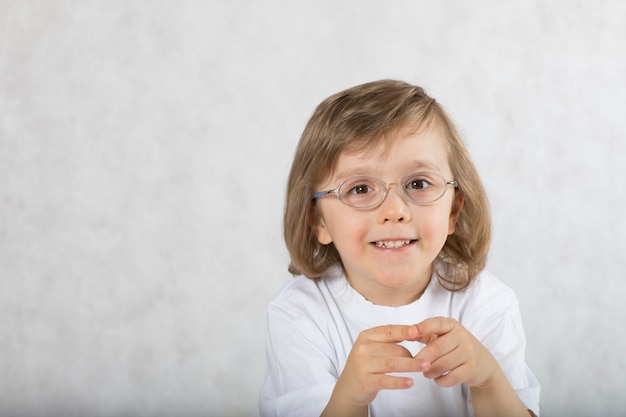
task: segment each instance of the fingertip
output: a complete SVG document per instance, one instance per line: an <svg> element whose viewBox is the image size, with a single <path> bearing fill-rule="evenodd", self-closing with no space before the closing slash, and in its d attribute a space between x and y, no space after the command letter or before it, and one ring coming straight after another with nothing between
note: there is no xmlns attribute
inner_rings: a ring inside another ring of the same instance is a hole
<svg viewBox="0 0 626 417"><path fill-rule="evenodd" d="M424 359L415 357L415 361L417 362L417 371L420 372L424 372L429 370L431 365L430 362Z"/></svg>
<svg viewBox="0 0 626 417"><path fill-rule="evenodd" d="M419 336L419 331L416 326L408 326L407 331L407 340L414 340L418 338Z"/></svg>

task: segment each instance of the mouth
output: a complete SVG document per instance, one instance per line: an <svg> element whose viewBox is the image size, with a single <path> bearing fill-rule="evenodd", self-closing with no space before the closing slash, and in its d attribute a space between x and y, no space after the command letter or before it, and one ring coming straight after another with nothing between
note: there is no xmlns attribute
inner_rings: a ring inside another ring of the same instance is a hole
<svg viewBox="0 0 626 417"><path fill-rule="evenodd" d="M374 245L379 248L388 249L397 249L405 247L415 242L415 240L411 240L408 239L404 240L389 240L377 241L373 242Z"/></svg>

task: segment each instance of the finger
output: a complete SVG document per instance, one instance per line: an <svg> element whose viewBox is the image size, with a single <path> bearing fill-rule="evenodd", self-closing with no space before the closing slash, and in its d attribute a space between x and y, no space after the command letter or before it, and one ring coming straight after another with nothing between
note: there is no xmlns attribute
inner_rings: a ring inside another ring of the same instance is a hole
<svg viewBox="0 0 626 417"><path fill-rule="evenodd" d="M459 384L464 383L470 386L478 385L482 382L476 379L476 372L471 365L464 363L450 371L441 373L441 375L433 378L437 385L444 387L451 387Z"/></svg>
<svg viewBox="0 0 626 417"><path fill-rule="evenodd" d="M443 387L451 387L459 384L463 382L467 379L465 368L464 366L460 366L450 371L447 371L436 377L432 378L438 386Z"/></svg>
<svg viewBox="0 0 626 417"><path fill-rule="evenodd" d="M463 365L463 360L458 360L458 358L452 358L446 357L430 364L430 367L422 374L427 378L432 379L436 379L451 373L459 367Z"/></svg>
<svg viewBox="0 0 626 417"><path fill-rule="evenodd" d="M379 357L373 358L368 362L367 369L369 373L376 374L394 373L415 372L423 372L427 370L430 364L423 359L419 359L394 356L390 356L388 357Z"/></svg>
<svg viewBox="0 0 626 417"><path fill-rule="evenodd" d="M381 342L374 342L369 339L367 335L367 331L364 331L359 337L351 350L349 358L353 363L360 364L359 367L368 368L362 364L369 364L373 358L378 358L399 357L413 359L413 356L409 350L399 344L392 342L387 343Z"/></svg>
<svg viewBox="0 0 626 417"><path fill-rule="evenodd" d="M393 390L400 389L406 389L412 387L414 383L413 379L408 377L385 375L387 374L376 374L369 377L368 380L369 389L376 392L383 389Z"/></svg>
<svg viewBox="0 0 626 417"><path fill-rule="evenodd" d="M395 343L410 340L415 340L418 336L418 331L415 325L387 325L376 327L365 331L358 337L364 337L371 341L387 343Z"/></svg>
<svg viewBox="0 0 626 417"><path fill-rule="evenodd" d="M460 340L450 335L442 337L438 337L433 341L428 344L417 353L415 357L429 362L432 364L431 368L434 372L441 366L448 367L442 371L451 369L451 365L457 365L454 363L448 363L454 360L455 355L453 355L460 345ZM442 362L445 357L446 361Z"/></svg>
<svg viewBox="0 0 626 417"><path fill-rule="evenodd" d="M392 356L408 358L414 358L410 351L403 346L395 343L390 343L374 342L369 344L369 355L376 357L387 357Z"/></svg>
<svg viewBox="0 0 626 417"><path fill-rule="evenodd" d="M428 344L430 342L436 339L437 337L448 333L454 329L458 323L456 320L443 317L433 317L425 320L416 325L418 332L417 341Z"/></svg>

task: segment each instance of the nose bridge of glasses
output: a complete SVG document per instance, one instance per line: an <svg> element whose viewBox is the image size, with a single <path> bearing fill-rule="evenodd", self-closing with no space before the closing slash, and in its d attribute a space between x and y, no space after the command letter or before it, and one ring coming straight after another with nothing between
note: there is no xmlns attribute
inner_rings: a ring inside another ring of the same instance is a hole
<svg viewBox="0 0 626 417"><path fill-rule="evenodd" d="M402 183L400 182L393 182L388 184L383 182L384 186L384 190L385 190L383 194L380 198L381 203L385 200L388 195L391 188L394 187L396 188L399 195L405 202L409 202L410 201L410 197L404 192L404 187L402 187Z"/></svg>

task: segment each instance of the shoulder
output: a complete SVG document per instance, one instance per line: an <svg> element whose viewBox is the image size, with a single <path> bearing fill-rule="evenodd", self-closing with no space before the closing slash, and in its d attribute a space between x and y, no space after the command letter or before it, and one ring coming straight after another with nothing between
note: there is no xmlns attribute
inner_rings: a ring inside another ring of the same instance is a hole
<svg viewBox="0 0 626 417"><path fill-rule="evenodd" d="M453 294L454 305L458 320L466 328L493 352L508 342L523 345L524 335L518 300L512 288L507 285L488 272L484 271L477 276L470 286L463 290ZM509 342L502 340L504 334Z"/></svg>
<svg viewBox="0 0 626 417"><path fill-rule="evenodd" d="M506 302L516 301L516 297L513 289L504 283L489 272L485 270L479 273L468 287L465 290L471 298L483 300L489 299L493 302L500 300Z"/></svg>
<svg viewBox="0 0 626 417"><path fill-rule="evenodd" d="M299 305L301 301L314 299L322 297L322 290L321 286L323 278L312 279L302 276L297 276L292 278L287 282L283 286L269 304L274 305Z"/></svg>
<svg viewBox="0 0 626 417"><path fill-rule="evenodd" d="M303 316L301 315L313 316L328 309L329 304L335 304L342 295L345 290L346 283L341 274L337 273L332 273L327 276L315 279L311 279L303 276L294 277L284 285L269 304L269 311L280 311L284 314L295 316Z"/></svg>
<svg viewBox="0 0 626 417"><path fill-rule="evenodd" d="M516 312L519 308L517 298L513 289L494 276L489 272L484 270L477 275L469 286L463 290L453 293L453 298L458 306L469 315L474 317L478 316L484 319L489 316L506 314L508 312Z"/></svg>
<svg viewBox="0 0 626 417"><path fill-rule="evenodd" d="M479 273L468 287L469 291L470 290L486 292L492 294L513 294L513 290L507 285L487 270L484 270Z"/></svg>
<svg viewBox="0 0 626 417"><path fill-rule="evenodd" d="M299 297L308 294L314 294L318 291L317 288L320 279L312 279L302 276L295 276L285 283L271 302L280 303L288 302L293 297Z"/></svg>
<svg viewBox="0 0 626 417"><path fill-rule="evenodd" d="M341 308L342 300L342 284L346 282L341 276L330 275L317 279L311 279L304 277L296 277L287 282L267 307L267 332L273 351L292 357L300 357L306 360L307 352L313 357L320 353L325 360L337 356L334 352L337 340L344 340L346 332L344 327L338 324L344 322Z"/></svg>

